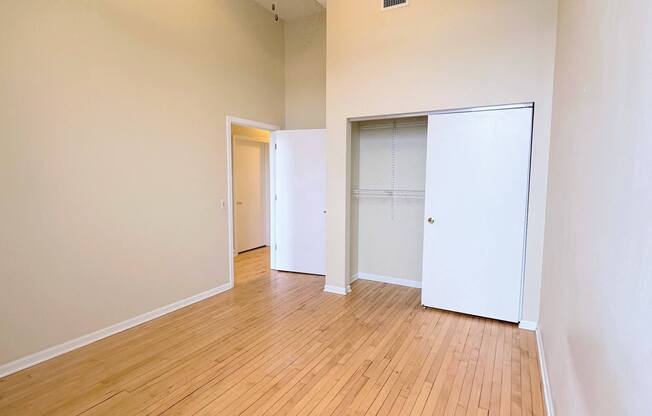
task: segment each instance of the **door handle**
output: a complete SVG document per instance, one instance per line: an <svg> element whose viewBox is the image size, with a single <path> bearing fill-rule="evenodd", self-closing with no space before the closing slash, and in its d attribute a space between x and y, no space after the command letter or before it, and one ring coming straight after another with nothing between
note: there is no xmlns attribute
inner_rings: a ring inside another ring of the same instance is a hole
<svg viewBox="0 0 652 416"><path fill-rule="evenodd" d="M239 202L236 202L237 205L243 205L243 202L237 201Z"/></svg>
<svg viewBox="0 0 652 416"><path fill-rule="evenodd" d="M427 221L429 224L434 224L435 221L433 217L429 217L428 216Z"/></svg>

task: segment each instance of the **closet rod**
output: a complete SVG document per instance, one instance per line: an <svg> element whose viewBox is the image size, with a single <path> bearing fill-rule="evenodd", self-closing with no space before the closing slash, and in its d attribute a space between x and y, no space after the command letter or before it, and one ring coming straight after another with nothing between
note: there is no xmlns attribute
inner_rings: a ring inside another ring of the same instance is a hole
<svg viewBox="0 0 652 416"><path fill-rule="evenodd" d="M371 125L367 126L360 126L360 130L373 130L384 129L395 128L410 127L427 126L427 122L403 122L405 123L395 122L397 123Z"/></svg>
<svg viewBox="0 0 652 416"><path fill-rule="evenodd" d="M379 197L384 198L388 197L409 198L422 199L425 195L425 191L421 190L417 190L379 189L353 189L353 195L357 197Z"/></svg>

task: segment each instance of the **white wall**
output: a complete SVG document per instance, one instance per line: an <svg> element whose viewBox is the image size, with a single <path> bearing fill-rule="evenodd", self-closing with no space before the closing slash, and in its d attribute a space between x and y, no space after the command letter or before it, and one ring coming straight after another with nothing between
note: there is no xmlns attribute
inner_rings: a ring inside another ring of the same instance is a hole
<svg viewBox="0 0 652 416"><path fill-rule="evenodd" d="M412 1L409 6L382 12L378 0L329 0L327 17L327 113L328 147L327 285L345 287L351 274L349 254L349 221L351 168L350 164L351 146L346 118L531 101L536 102L530 209L523 319L534 321L538 319L547 175L547 169L556 29L557 1L488 0L480 2L473 0L444 0Z"/></svg>
<svg viewBox="0 0 652 416"><path fill-rule="evenodd" d="M25 0L0 2L0 272L0 363L5 363L229 282L226 211L219 202L226 199L226 114L281 125L284 119L284 23L275 23L268 12L253 2L240 0L136 1L67 1Z"/></svg>
<svg viewBox="0 0 652 416"><path fill-rule="evenodd" d="M548 205L546 227L540 326L556 412L560 416L639 416L652 414L652 209L652 25L652 3L648 1L562 0L560 4Z"/></svg>
<svg viewBox="0 0 652 416"><path fill-rule="evenodd" d="M372 196L353 196L351 208L351 274L374 275L420 282L423 256L423 233L424 199L380 197ZM356 128L352 130L352 187L368 189L390 189L424 191L426 171L427 117L357 123Z"/></svg>
<svg viewBox="0 0 652 416"><path fill-rule="evenodd" d="M326 12L305 17L291 20L285 22L285 129L325 129L326 105Z"/></svg>

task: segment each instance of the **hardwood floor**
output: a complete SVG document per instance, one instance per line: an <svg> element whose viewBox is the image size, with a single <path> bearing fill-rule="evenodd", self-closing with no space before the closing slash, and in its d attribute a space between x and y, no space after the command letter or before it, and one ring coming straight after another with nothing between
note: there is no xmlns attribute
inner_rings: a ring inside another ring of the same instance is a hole
<svg viewBox="0 0 652 416"><path fill-rule="evenodd" d="M544 415L535 334L505 323L420 307L420 290L366 281L356 281L349 297L323 293L323 278L269 271L267 248L237 256L235 289L0 380L0 415L387 415Z"/></svg>

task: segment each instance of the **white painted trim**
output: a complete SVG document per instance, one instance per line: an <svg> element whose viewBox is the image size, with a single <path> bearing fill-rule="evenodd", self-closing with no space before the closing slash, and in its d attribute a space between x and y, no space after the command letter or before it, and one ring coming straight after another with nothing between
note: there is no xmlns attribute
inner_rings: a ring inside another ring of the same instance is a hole
<svg viewBox="0 0 652 416"><path fill-rule="evenodd" d="M346 295L351 292L351 288L349 284L346 288L330 285L325 285L324 288L324 292L326 292L341 295Z"/></svg>
<svg viewBox="0 0 652 416"><path fill-rule="evenodd" d="M227 116L227 121L229 125L229 131L231 124L236 124L241 126L255 128L272 131L278 130L281 128L276 125L237 117L231 116Z"/></svg>
<svg viewBox="0 0 652 416"><path fill-rule="evenodd" d="M539 355L539 359L540 371L542 380L542 384L544 396L544 400L546 409L546 414L549 416L555 416L555 412L552 398L552 394L549 379L542 338L540 329L539 328L535 330L536 336L537 344Z"/></svg>
<svg viewBox="0 0 652 416"><path fill-rule="evenodd" d="M265 240L266 246L271 247L271 202L272 204L271 195L271 164L270 159L273 152L272 152L270 143L269 142L264 145L264 165L263 169L265 170L267 182L264 184L265 192L264 196L266 200L265 209Z"/></svg>
<svg viewBox="0 0 652 416"><path fill-rule="evenodd" d="M405 113L380 114L365 116L356 116L347 118L349 122L354 122L369 121L389 119L397 119L417 117L426 116L435 114L454 113L467 112L488 111L500 109L532 108L534 108L534 102L526 102L524 103L517 103L502 105L496 105L477 107L472 107L449 109L444 109L436 110Z"/></svg>
<svg viewBox="0 0 652 416"><path fill-rule="evenodd" d="M233 172L232 159L233 155L232 142L232 124L236 124L242 126L263 129L273 131L280 129L280 127L275 125L260 122L227 115L226 118L226 144L227 188L227 214L228 236L228 243L229 281L232 288L234 284L234 254L235 250L234 237L234 218L233 195Z"/></svg>
<svg viewBox="0 0 652 416"><path fill-rule="evenodd" d="M234 287L230 284L225 284L217 287L181 300L127 320L47 349L16 360L0 366L0 378L4 377L58 356L121 332L195 303L199 302L213 296L226 291Z"/></svg>
<svg viewBox="0 0 652 416"><path fill-rule="evenodd" d="M270 133L269 154L269 181L268 185L269 193L269 237L270 255L270 267L272 270L276 270L276 255L277 251L276 234L276 175L276 155L277 141L276 134L272 132Z"/></svg>
<svg viewBox="0 0 652 416"><path fill-rule="evenodd" d="M537 322L533 321L527 321L521 320L519 323L519 328L531 331L536 331L537 329Z"/></svg>
<svg viewBox="0 0 652 416"><path fill-rule="evenodd" d="M420 281L418 281L407 279L389 276L378 275L366 273L359 272L353 276L351 280L352 282L359 279L362 280L367 280L397 285L415 288L421 288L422 285Z"/></svg>

